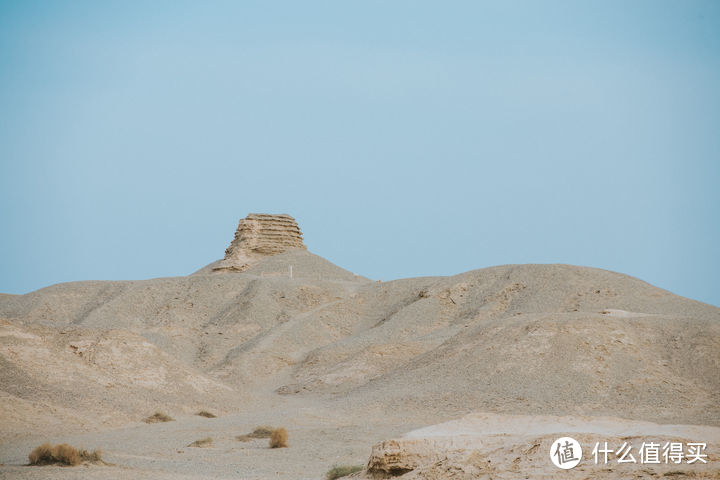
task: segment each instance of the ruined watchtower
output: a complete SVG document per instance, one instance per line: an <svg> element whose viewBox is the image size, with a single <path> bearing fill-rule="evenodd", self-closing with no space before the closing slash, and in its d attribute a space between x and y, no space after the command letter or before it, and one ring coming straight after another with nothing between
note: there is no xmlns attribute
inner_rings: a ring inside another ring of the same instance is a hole
<svg viewBox="0 0 720 480"><path fill-rule="evenodd" d="M245 269L251 261L261 257L279 254L291 249L306 249L302 238L302 234L296 221L293 217L287 214L249 214L248 216L240 220L233 239L230 245L225 252L225 259L213 270L224 270L241 271Z"/></svg>

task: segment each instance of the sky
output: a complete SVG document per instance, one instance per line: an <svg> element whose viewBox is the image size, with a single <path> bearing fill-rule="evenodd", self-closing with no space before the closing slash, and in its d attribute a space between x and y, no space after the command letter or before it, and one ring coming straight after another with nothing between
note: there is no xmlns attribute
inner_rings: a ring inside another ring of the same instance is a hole
<svg viewBox="0 0 720 480"><path fill-rule="evenodd" d="M250 213L289 213L298 220L309 250L353 272L384 281L406 277L453 274L500 264L561 263L595 267L625 273L689 298L720 306L720 2L714 1L328 1L116 1L0 1L0 292L21 294L62 281L132 279L186 275L223 256L240 218Z"/></svg>

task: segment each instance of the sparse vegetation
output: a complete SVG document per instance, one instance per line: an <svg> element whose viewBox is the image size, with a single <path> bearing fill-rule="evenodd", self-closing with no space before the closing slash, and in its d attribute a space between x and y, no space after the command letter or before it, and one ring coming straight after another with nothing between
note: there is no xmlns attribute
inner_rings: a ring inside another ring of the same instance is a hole
<svg viewBox="0 0 720 480"><path fill-rule="evenodd" d="M33 450L28 456L30 465L49 465L56 464L72 466L76 466L83 462L98 463L102 462L101 450L90 451L83 449L80 450L68 444L60 444L53 446L48 443L44 443Z"/></svg>
<svg viewBox="0 0 720 480"><path fill-rule="evenodd" d="M336 465L326 473L326 480L333 480L361 471L364 467L361 465Z"/></svg>
<svg viewBox="0 0 720 480"><path fill-rule="evenodd" d="M240 441L245 442L249 441L253 439L266 438L270 438L272 433L275 429L270 426L257 426L252 433L236 436L236 440Z"/></svg>
<svg viewBox="0 0 720 480"><path fill-rule="evenodd" d="M97 449L92 452L84 449L80 449L79 454L82 461L93 463L98 463L102 462L102 453L101 449Z"/></svg>
<svg viewBox="0 0 720 480"><path fill-rule="evenodd" d="M208 411L203 410L199 412L196 415L208 418L216 418L216 415Z"/></svg>
<svg viewBox="0 0 720 480"><path fill-rule="evenodd" d="M148 417L143 420L146 423L157 423L173 421L174 419L169 416L166 414L159 411Z"/></svg>
<svg viewBox="0 0 720 480"><path fill-rule="evenodd" d="M280 427L280 428L273 430L270 436L269 444L270 448L284 448L288 447L287 441L288 439L288 434L285 428Z"/></svg>
<svg viewBox="0 0 720 480"><path fill-rule="evenodd" d="M274 430L274 427L268 426L257 426L251 434L248 434L253 438L269 438Z"/></svg>
<svg viewBox="0 0 720 480"><path fill-rule="evenodd" d="M202 448L209 447L213 445L213 440L210 436L205 438L201 439L195 441L188 445L188 447L195 447Z"/></svg>

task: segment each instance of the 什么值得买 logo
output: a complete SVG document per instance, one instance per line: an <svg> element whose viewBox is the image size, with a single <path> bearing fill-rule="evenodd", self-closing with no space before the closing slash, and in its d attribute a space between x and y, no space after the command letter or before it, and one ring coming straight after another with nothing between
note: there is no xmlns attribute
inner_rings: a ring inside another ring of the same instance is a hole
<svg viewBox="0 0 720 480"><path fill-rule="evenodd" d="M582 458L582 449L578 441L570 437L561 437L553 442L550 451L550 457L554 465L562 469L570 469L576 466Z"/></svg>

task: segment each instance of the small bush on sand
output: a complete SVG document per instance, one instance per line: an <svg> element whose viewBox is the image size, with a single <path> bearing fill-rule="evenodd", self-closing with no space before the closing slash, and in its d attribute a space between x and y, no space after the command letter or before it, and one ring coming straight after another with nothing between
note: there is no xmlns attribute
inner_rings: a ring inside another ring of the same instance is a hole
<svg viewBox="0 0 720 480"><path fill-rule="evenodd" d="M217 418L215 417L217 416L212 413L204 410L199 412L196 415L208 418Z"/></svg>
<svg viewBox="0 0 720 480"><path fill-rule="evenodd" d="M361 471L364 467L361 465L338 465L340 466L335 466L326 473L326 480L333 480Z"/></svg>
<svg viewBox="0 0 720 480"><path fill-rule="evenodd" d="M288 434L285 428L281 427L272 431L270 438L269 444L270 448L284 448L288 447L287 441L288 439Z"/></svg>
<svg viewBox="0 0 720 480"><path fill-rule="evenodd" d="M100 449L91 452L84 449L80 449L79 454L82 460L87 462L94 463L98 463L102 462L102 450Z"/></svg>
<svg viewBox="0 0 720 480"><path fill-rule="evenodd" d="M76 466L83 462L98 463L102 461L101 454L101 450L96 450L92 452L83 449L79 450L72 446L67 444L61 444L53 446L49 443L45 443L35 448L29 455L29 465L42 465L59 464L72 466Z"/></svg>
<svg viewBox="0 0 720 480"><path fill-rule="evenodd" d="M274 430L274 427L268 426L259 426L254 429L254 431L248 435L252 438L269 438Z"/></svg>
<svg viewBox="0 0 720 480"><path fill-rule="evenodd" d="M33 450L29 455L29 461L30 465L44 465L56 463L57 461L54 455L53 449L52 445L48 443L44 443Z"/></svg>
<svg viewBox="0 0 720 480"><path fill-rule="evenodd" d="M209 437L205 437L207 438L200 439L195 441L188 445L188 447L195 447L202 448L209 447L213 445L213 439Z"/></svg>
<svg viewBox="0 0 720 480"><path fill-rule="evenodd" d="M253 439L264 438L270 438L271 434L275 429L270 426L257 426L253 432L247 434L236 436L236 440L245 442L249 441Z"/></svg>
<svg viewBox="0 0 720 480"><path fill-rule="evenodd" d="M146 423L156 423L173 421L174 419L162 412L157 412L143 420Z"/></svg>

